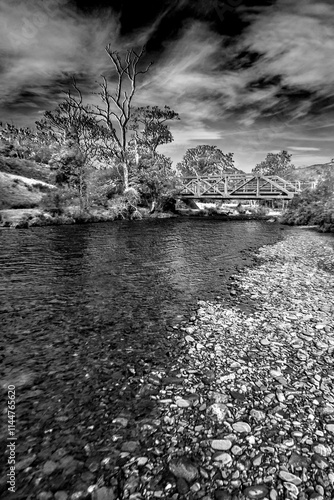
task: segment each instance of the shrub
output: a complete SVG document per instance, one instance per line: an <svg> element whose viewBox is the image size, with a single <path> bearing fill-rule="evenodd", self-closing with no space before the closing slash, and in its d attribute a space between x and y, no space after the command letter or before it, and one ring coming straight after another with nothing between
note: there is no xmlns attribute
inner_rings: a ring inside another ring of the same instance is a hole
<svg viewBox="0 0 334 500"><path fill-rule="evenodd" d="M87 179L87 188L88 206L97 206L108 207L108 200L112 199L116 195L121 193L121 184L119 175L117 171L111 167L107 169L91 171Z"/></svg>
<svg viewBox="0 0 334 500"><path fill-rule="evenodd" d="M322 201L316 201L308 202L300 199L299 204L297 204L290 206L283 215L281 221L283 224L294 225L315 225L319 226L321 230L328 231L333 231L334 227L334 200Z"/></svg>
<svg viewBox="0 0 334 500"><path fill-rule="evenodd" d="M259 217L268 215L269 211L270 213L270 208L264 205L260 204L259 205L249 206L245 206L246 210L250 212L252 215L259 216Z"/></svg>
<svg viewBox="0 0 334 500"><path fill-rule="evenodd" d="M134 193L127 192L127 195L120 195L116 196L111 200L110 200L108 204L109 212L114 219L132 219L137 218L141 220L142 216L138 209L136 205L132 204L133 200L132 196L134 196Z"/></svg>
<svg viewBox="0 0 334 500"><path fill-rule="evenodd" d="M40 203L41 208L49 212L54 213L62 214L65 210L67 208L72 205L79 205L78 198L76 190L69 188L58 188L51 191L44 195Z"/></svg>

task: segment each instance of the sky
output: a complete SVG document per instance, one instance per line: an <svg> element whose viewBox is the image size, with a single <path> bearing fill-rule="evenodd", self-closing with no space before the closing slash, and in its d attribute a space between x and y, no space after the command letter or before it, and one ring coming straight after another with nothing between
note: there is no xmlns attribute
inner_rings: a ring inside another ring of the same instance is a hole
<svg viewBox="0 0 334 500"><path fill-rule="evenodd" d="M284 149L292 154L292 161L297 167L329 162L334 156L334 0L161 0L136 2L128 0L103 1L45 0L0 0L0 122L33 127L46 110L52 110L62 101L74 75L87 102L96 102L97 83L103 74L110 80L111 89L116 77L104 46L108 44L122 55L127 49L147 46L143 66L152 61L153 65L138 81L134 104L138 106L168 106L179 113L180 120L169 124L175 141L158 149L176 162L181 160L186 150L202 144L217 145L224 153L233 152L236 167L248 172L269 153Z"/></svg>

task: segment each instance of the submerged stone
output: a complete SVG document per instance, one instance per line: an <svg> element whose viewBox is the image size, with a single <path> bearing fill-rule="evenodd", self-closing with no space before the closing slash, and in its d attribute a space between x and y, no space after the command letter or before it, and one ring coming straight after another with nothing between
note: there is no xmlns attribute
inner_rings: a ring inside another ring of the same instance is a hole
<svg viewBox="0 0 334 500"><path fill-rule="evenodd" d="M247 498L254 499L261 499L265 497L266 497L269 492L269 489L264 485L258 484L260 485L254 485L246 488L243 493Z"/></svg>

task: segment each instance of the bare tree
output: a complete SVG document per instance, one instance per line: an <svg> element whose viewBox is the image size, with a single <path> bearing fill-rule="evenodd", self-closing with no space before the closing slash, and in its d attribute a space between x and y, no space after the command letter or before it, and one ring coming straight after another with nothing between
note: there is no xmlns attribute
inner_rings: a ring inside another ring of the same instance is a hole
<svg viewBox="0 0 334 500"><path fill-rule="evenodd" d="M114 140L113 153L122 163L124 191L129 188L129 160L127 152L128 138L128 127L132 111L132 101L136 91L137 79L138 75L146 73L152 64L150 62L143 70L138 67L145 51L143 46L139 53L132 49L128 50L123 60L117 51L112 51L110 44L106 47L106 51L117 73L117 82L115 91L111 93L106 77L102 76L102 82L99 84L100 90L97 94L101 99L104 105L94 105L88 112L93 114L98 120L102 120L107 126Z"/></svg>

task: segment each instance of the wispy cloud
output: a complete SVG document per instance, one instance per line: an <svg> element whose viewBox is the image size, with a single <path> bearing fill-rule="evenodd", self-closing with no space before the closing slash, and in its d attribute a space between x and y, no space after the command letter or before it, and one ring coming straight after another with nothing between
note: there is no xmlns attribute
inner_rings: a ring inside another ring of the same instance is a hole
<svg viewBox="0 0 334 500"><path fill-rule="evenodd" d="M81 13L67 7L65 2L59 0L35 3L31 5L27 2L16 3L6 0L1 3L0 10L1 24L0 37L1 57L0 102L6 104L15 103L22 93L29 91L31 100L37 100L49 97L57 83L73 74L84 75L85 79L95 77L103 71L106 63L101 56L103 49L108 41L115 42L118 36L119 28L117 17L109 11L87 17ZM61 10L58 4L62 4Z"/></svg>
<svg viewBox="0 0 334 500"><path fill-rule="evenodd" d="M324 1L314 2L310 0L301 0L294 2L283 0L278 0L272 8L265 11L254 19L246 33L243 42L244 47L263 55L256 66L259 76L267 77L279 75L283 85L314 91L322 95L333 95L334 73L334 34L333 30L334 16L334 4Z"/></svg>
<svg viewBox="0 0 334 500"><path fill-rule="evenodd" d="M207 142L216 144L225 151L234 151L238 167L250 169L265 156L265 151L287 149L303 161L308 156L331 155L331 133L334 129L334 34L334 4L328 0L295 0L277 0L272 7L246 8L236 1L235 11L248 25L238 38L232 39L218 32L212 23L188 17L173 38L163 41L163 48L154 54L155 63L148 73L138 80L138 90L135 101L137 105L168 105L180 114L181 121L171 124L175 142L163 148L178 160L188 147ZM109 9L88 14L78 10L67 0L35 0L30 2L2 0L0 6L0 106L12 112L14 118L31 116L33 122L41 111L54 107L62 97L62 93L70 84L71 75L75 75L84 93L88 96L100 74L110 73L110 62L104 50L107 43L111 43L113 50L123 50L149 42L172 9L179 13L190 4L188 0L173 2L152 21L126 35L121 35L121 21L119 15ZM198 0L191 3L192 11L208 13L215 1L206 3Z"/></svg>
<svg viewBox="0 0 334 500"><path fill-rule="evenodd" d="M303 147L291 146L290 149L294 151L319 151L320 149L321 148L307 147Z"/></svg>

